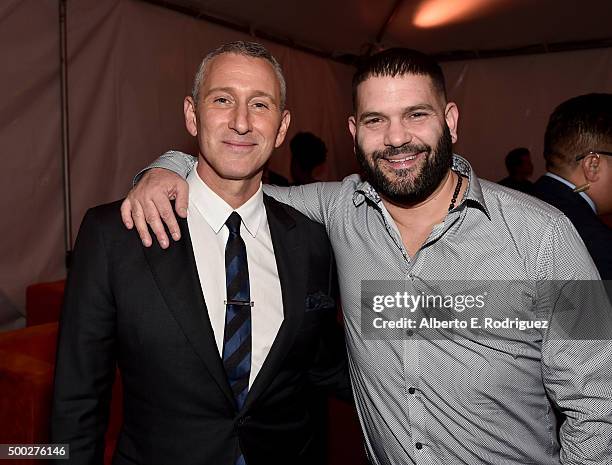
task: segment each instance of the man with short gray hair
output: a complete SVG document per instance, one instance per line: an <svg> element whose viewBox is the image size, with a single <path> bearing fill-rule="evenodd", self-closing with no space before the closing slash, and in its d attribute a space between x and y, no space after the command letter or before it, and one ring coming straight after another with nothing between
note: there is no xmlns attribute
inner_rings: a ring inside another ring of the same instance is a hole
<svg viewBox="0 0 612 465"><path fill-rule="evenodd" d="M204 59L197 74L193 95L184 99L185 128L199 143L198 161L189 178L189 219L179 222L184 240L163 251L158 247L143 248L136 232L123 229L118 202L91 209L84 218L77 240L60 323L52 419L52 442L70 444L69 464L103 464L104 434L107 427L109 400L117 364L120 369L124 396L123 424L115 452L113 464L232 465L311 464L323 461L316 447L318 434L311 403L315 389L332 389L346 398L350 397L345 347L340 329L336 324L335 270L325 229L290 207L263 194L261 183L262 171L273 150L283 142L291 118L285 107L284 79L277 62L261 44L238 42L222 46Z"/></svg>

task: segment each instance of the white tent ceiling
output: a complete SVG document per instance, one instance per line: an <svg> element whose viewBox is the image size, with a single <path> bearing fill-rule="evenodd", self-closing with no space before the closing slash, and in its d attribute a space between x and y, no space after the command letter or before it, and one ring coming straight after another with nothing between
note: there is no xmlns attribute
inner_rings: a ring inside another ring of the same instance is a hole
<svg viewBox="0 0 612 465"><path fill-rule="evenodd" d="M612 0L307 0L249 0L145 0L203 17L252 33L255 37L270 38L339 58L360 54L372 47L405 46L447 58L496 55L511 53L528 53L576 48L592 48L612 45ZM415 23L442 23L429 27L417 27Z"/></svg>

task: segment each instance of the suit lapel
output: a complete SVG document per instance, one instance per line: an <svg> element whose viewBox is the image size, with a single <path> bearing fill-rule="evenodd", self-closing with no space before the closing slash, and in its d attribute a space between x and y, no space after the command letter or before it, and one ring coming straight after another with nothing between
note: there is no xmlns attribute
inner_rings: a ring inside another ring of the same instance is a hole
<svg viewBox="0 0 612 465"><path fill-rule="evenodd" d="M165 250L161 249L155 240L150 248L145 248L145 255L157 284L169 309L180 326L184 334L206 366L214 379L233 406L235 403L215 341L214 335L203 296L186 219L179 218L178 222L181 229L182 241L172 242L169 248Z"/></svg>
<svg viewBox="0 0 612 465"><path fill-rule="evenodd" d="M284 319L268 355L249 392L243 409L248 409L271 383L291 346L301 326L305 297L307 271L303 268L307 263L307 248L303 246L304 239L302 230L296 227L295 221L285 209L287 207L264 195L264 200L280 282L284 315Z"/></svg>

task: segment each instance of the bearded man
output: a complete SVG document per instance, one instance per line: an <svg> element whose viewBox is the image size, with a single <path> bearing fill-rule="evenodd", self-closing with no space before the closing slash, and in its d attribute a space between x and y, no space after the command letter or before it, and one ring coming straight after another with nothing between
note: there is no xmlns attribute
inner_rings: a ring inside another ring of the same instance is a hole
<svg viewBox="0 0 612 465"><path fill-rule="evenodd" d="M443 74L438 64L422 53L405 49L388 49L365 60L353 77L353 113L348 122L357 156L365 173L365 179L353 174L342 181L286 188L266 186L265 192L326 226L337 262L353 388L369 457L373 464L561 464L607 463L612 455L612 404L610 400L612 345L609 340L558 338L542 329L476 337L452 335L429 337L411 326L392 335L366 336L367 309L361 307L365 289L374 282L396 283L418 293L437 280L513 282L513 294L484 309L500 316L514 316L517 311L552 318L547 304L553 295L544 293L541 282L600 279L594 264L570 221L558 210L529 196L478 178L465 158L452 154L452 145L457 139L458 107L447 99ZM194 164L190 156L170 151L151 166L175 170L152 170L145 174L121 207L125 226L136 227L145 245L152 243L145 219L164 248L170 244L159 213L176 241L180 236L168 198L177 196L176 211L184 217L186 185L182 180ZM587 322L596 306L585 304L580 310ZM605 313L597 322L610 323L610 313Z"/></svg>

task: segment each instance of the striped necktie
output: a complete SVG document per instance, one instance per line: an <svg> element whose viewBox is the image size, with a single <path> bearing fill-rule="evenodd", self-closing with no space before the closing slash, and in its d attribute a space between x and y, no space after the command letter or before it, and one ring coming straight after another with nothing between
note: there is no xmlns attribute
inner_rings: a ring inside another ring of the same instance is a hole
<svg viewBox="0 0 612 465"><path fill-rule="evenodd" d="M227 292L226 311L223 350L223 364L239 411L243 407L248 391L248 386L251 367L251 304L247 256L245 244L240 234L241 217L237 212L233 212L225 223L229 230L229 235L225 251L226 280Z"/></svg>

